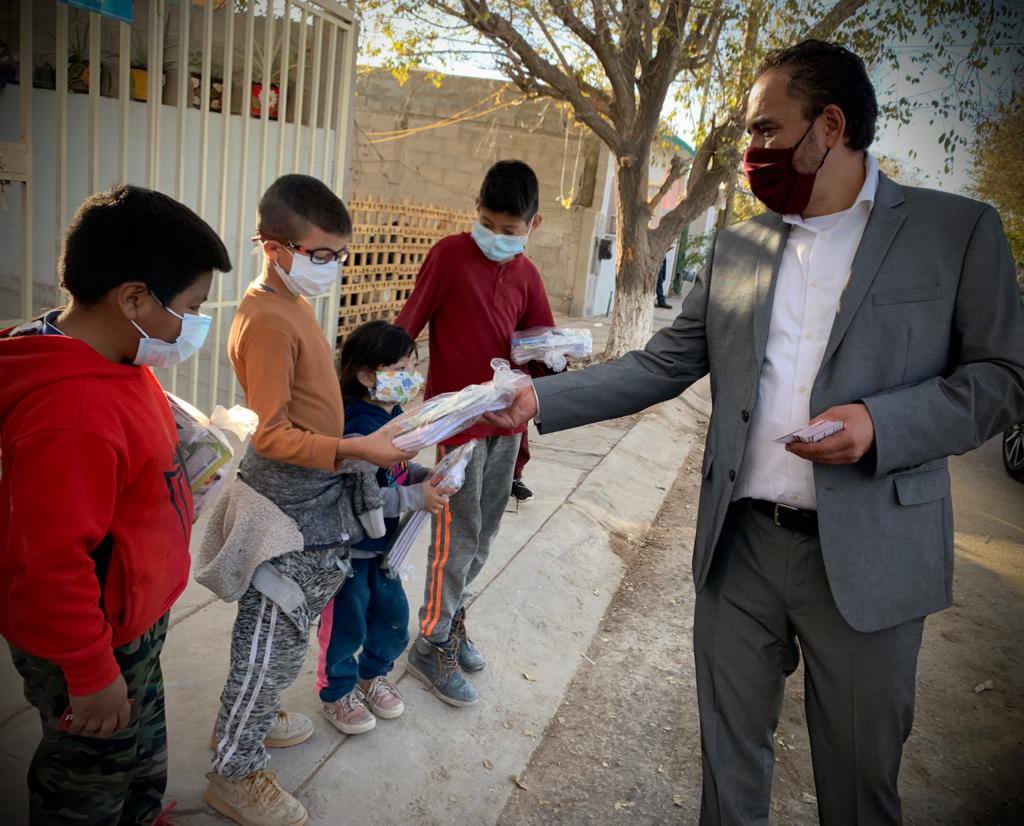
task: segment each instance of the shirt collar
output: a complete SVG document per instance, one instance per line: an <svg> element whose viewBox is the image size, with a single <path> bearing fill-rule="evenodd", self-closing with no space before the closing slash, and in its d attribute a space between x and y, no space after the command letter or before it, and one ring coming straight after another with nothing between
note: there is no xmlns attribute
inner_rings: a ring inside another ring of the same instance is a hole
<svg viewBox="0 0 1024 826"><path fill-rule="evenodd" d="M877 192L880 171L877 159L870 153L865 152L865 180L854 202L848 209L838 213L810 218L804 218L798 214L781 216L784 222L815 232L831 229L861 205L866 205L866 211L870 211L874 204Z"/></svg>

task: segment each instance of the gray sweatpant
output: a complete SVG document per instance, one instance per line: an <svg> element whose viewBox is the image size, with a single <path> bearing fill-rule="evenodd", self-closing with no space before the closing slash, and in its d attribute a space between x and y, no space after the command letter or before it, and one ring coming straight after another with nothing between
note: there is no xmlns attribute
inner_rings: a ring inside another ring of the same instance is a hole
<svg viewBox="0 0 1024 826"><path fill-rule="evenodd" d="M229 674L221 696L221 705L216 724L215 735L217 748L213 763L214 771L226 777L243 777L265 768L269 761L264 740L278 713L281 694L298 676L306 654L310 628L308 622L297 623L261 592L250 586L240 599L232 636ZM307 600L306 616L317 617L348 576L348 568L324 567L324 552L306 550L286 554L268 563L300 586Z"/></svg>
<svg viewBox="0 0 1024 826"><path fill-rule="evenodd" d="M435 643L448 641L452 617L463 605L468 588L484 566L510 496L513 474L521 436L516 434L480 439L467 468L464 485L441 514L432 519L424 601L420 613L420 635ZM438 460L444 455L446 448L442 445L438 450Z"/></svg>

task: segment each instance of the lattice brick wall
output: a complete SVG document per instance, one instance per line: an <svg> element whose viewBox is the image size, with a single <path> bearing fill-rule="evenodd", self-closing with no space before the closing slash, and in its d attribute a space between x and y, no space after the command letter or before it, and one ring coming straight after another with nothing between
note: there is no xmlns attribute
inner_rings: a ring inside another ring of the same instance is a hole
<svg viewBox="0 0 1024 826"><path fill-rule="evenodd" d="M350 245L350 259L343 269L339 312L338 347L348 333L367 321L379 319L394 321L412 290L421 265L431 247L440 239L450 234L469 229L476 217L474 213L405 202L392 202L357 196L347 203L353 222L353 239Z"/></svg>

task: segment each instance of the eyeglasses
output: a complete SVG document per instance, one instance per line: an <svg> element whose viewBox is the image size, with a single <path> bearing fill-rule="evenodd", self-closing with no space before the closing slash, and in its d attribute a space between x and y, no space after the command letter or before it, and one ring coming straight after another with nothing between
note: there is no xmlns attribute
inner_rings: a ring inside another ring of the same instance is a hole
<svg viewBox="0 0 1024 826"><path fill-rule="evenodd" d="M287 247L292 250L308 256L314 264L321 265L332 263L336 260L341 264L345 264L349 257L349 248L345 246L337 250L327 247L309 249L293 242L282 242ZM258 236L254 236L251 241L258 242L269 240L277 240Z"/></svg>

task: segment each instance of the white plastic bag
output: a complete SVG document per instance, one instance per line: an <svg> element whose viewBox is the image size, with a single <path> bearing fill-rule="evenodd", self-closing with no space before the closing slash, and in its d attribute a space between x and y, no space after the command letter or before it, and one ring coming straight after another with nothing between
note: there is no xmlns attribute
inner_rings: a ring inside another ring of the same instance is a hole
<svg viewBox="0 0 1024 826"><path fill-rule="evenodd" d="M477 441L471 441L455 449L443 457L428 475L428 481L440 488L458 491L464 484L466 470L474 452Z"/></svg>
<svg viewBox="0 0 1024 826"><path fill-rule="evenodd" d="M218 406L210 418L189 403L167 392L167 397L173 414L193 497L193 510L197 516L214 500L229 472L229 465L235 457L241 455L241 447L256 429L258 418L254 412L236 405L230 411ZM232 443L232 436L238 443Z"/></svg>
<svg viewBox="0 0 1024 826"><path fill-rule="evenodd" d="M429 473L425 484L435 484L439 487L456 491L460 490L465 481L466 469L472 457L477 441L472 441L457 448L446 455ZM410 515L401 529L384 562L384 566L392 571L401 572L406 559L416 539L429 517L427 511L416 511Z"/></svg>
<svg viewBox="0 0 1024 826"><path fill-rule="evenodd" d="M470 385L462 390L433 397L415 409L401 415L395 420L400 425L400 435L393 440L397 448L412 452L417 452L427 447L438 444L470 427L485 413L506 409L519 391L530 384L530 378L520 371L512 369L507 361L495 358L491 363L494 373L493 380L484 384Z"/></svg>
<svg viewBox="0 0 1024 826"><path fill-rule="evenodd" d="M567 366L568 358L579 359L589 359L593 353L592 335L589 329L575 328L537 327L515 332L512 337L512 359L515 364L520 365L532 361L540 361L556 372L562 372Z"/></svg>

